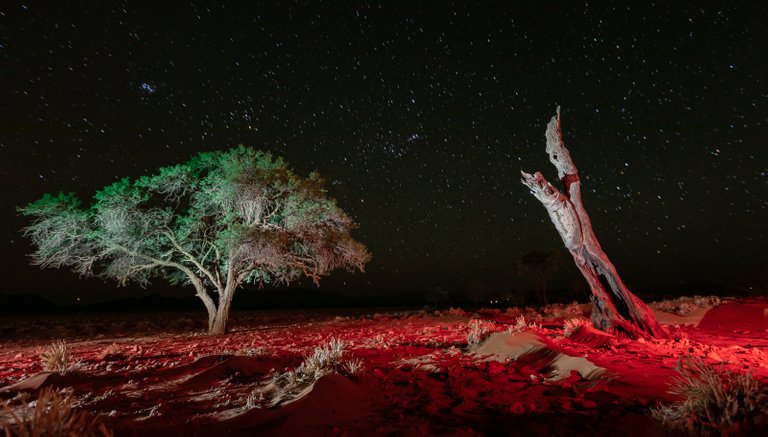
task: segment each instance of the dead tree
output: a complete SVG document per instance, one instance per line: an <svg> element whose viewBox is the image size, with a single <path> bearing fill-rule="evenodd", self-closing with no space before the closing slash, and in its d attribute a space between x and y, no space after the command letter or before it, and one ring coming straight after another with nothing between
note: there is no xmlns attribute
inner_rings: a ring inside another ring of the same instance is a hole
<svg viewBox="0 0 768 437"><path fill-rule="evenodd" d="M543 204L565 245L572 255L576 265L587 281L592 293L591 300L593 305L592 320L595 327L607 332L620 332L633 338L644 337L664 337L665 333L660 326L650 308L627 288L619 276L616 269L602 249L595 235L588 215L583 205L581 194L581 184L577 168L563 142L560 124L560 108L558 107L556 116L549 122L546 132L546 150L552 163L558 171L558 176L564 187L563 193L549 183L539 172L532 174L522 172L522 183L528 186L534 196Z"/></svg>

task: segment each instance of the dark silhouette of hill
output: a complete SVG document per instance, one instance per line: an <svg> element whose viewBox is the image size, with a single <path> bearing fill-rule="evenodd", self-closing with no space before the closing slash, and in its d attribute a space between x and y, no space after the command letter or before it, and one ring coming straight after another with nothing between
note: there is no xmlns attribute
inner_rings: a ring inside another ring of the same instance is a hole
<svg viewBox="0 0 768 437"><path fill-rule="evenodd" d="M0 314L25 314L34 313L45 314L60 311L61 307L36 294L30 293L24 293L12 294L0 293Z"/></svg>

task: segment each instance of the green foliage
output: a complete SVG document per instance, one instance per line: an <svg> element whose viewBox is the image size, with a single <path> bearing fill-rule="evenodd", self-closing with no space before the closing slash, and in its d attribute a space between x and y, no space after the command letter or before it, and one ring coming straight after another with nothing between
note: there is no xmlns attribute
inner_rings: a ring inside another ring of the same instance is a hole
<svg viewBox="0 0 768 437"><path fill-rule="evenodd" d="M294 174L282 159L242 146L230 150L200 153L184 163L159 169L156 173L133 180L124 178L98 191L89 207L83 208L74 194L47 195L18 210L32 221L24 231L35 246L33 262L44 267L68 267L79 274L117 280L121 284L132 282L146 284L155 277L162 276L174 283L199 285L220 290L248 281L257 283L288 282L305 275L314 280L336 268L362 269L370 256L363 245L351 238L350 232L356 225L323 190L323 181L315 172L305 178Z"/></svg>

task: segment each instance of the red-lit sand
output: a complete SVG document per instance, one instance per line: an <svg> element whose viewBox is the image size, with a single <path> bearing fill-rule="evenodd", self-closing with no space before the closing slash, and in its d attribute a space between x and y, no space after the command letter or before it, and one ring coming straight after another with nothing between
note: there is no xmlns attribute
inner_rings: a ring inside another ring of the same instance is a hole
<svg viewBox="0 0 768 437"><path fill-rule="evenodd" d="M66 375L41 372L38 355L52 339L50 330L36 333L18 318L6 324L0 348L0 396L14 408L20 408L19 392L35 392L42 386L72 387L83 409L104 415L109 426L119 435L251 435L261 433L276 435L304 435L439 434L462 435L496 434L573 435L603 432L637 435L671 435L649 416L649 408L659 402L675 399L666 392L678 358L695 355L720 368L748 372L768 383L768 317L766 300L730 301L708 311L699 309L685 317L659 313L659 320L670 325L673 339L649 342L610 338L584 328L568 339L562 337L564 313L555 318L527 319L543 324L542 328L511 334L503 332L515 323L516 312L464 313L460 311L351 317L269 313L236 316L232 333L221 338L164 329L163 323L152 324L158 334L135 337L127 327L124 333L113 332L116 318L95 323L110 332L88 332L89 341L74 333L66 337L78 366ZM322 377L306 396L282 407L271 409L246 408L246 398L273 372L294 368L316 347L333 336L348 342L346 357L363 359L366 370L358 382L336 374ZM469 320L473 318L495 321L494 333L473 353L466 351ZM535 348L553 362L545 371L530 353L518 362L510 361ZM86 318L63 318L57 323L86 323ZM55 326L53 332L76 332L77 328ZM585 380L603 370L608 379Z"/></svg>

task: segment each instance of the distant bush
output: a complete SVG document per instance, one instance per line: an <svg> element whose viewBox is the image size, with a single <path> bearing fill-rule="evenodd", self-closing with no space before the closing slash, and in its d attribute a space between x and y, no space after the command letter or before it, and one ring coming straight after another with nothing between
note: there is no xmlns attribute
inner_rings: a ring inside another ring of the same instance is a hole
<svg viewBox="0 0 768 437"><path fill-rule="evenodd" d="M70 369L71 359L67 343L60 340L53 343L45 351L40 354L41 364L44 370L58 372L62 374L66 373Z"/></svg>
<svg viewBox="0 0 768 437"><path fill-rule="evenodd" d="M652 309L674 314L685 316L700 308L710 308L719 305L723 302L722 299L716 296L695 296L691 297L684 296L673 299L650 303L649 305Z"/></svg>
<svg viewBox="0 0 768 437"><path fill-rule="evenodd" d="M651 411L654 417L673 429L686 431L695 435L721 435L746 434L768 428L768 388L747 374L717 371L703 363L700 359L689 358L678 363L676 370L679 374L674 380L674 385L670 392L683 398L669 405L662 405Z"/></svg>
<svg viewBox="0 0 768 437"><path fill-rule="evenodd" d="M569 304L559 303L550 304L540 309L542 317L550 319L567 318L579 317L584 315L581 305L575 301Z"/></svg>
<svg viewBox="0 0 768 437"><path fill-rule="evenodd" d="M75 407L75 399L71 392L55 392L49 387L41 390L36 401L23 408L20 414L8 406L4 406L5 413L11 420L4 420L0 427L7 437L14 436L23 437L64 436L112 436L113 434L97 416L93 416L84 411L78 411Z"/></svg>
<svg viewBox="0 0 768 437"><path fill-rule="evenodd" d="M456 308L452 307L447 310L447 316L453 318L464 318L468 317L468 316L467 312L460 308Z"/></svg>

